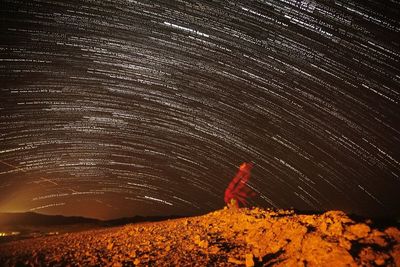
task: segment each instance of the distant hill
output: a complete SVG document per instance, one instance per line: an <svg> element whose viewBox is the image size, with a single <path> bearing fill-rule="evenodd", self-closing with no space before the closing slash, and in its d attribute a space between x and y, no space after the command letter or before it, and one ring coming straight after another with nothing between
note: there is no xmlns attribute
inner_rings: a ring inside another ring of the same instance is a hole
<svg viewBox="0 0 400 267"><path fill-rule="evenodd" d="M74 216L69 217L60 215L47 215L31 212L24 213L0 213L0 226L33 226L37 227L41 226L42 227L58 225L83 224L97 224L101 222L100 220L89 218Z"/></svg>
<svg viewBox="0 0 400 267"><path fill-rule="evenodd" d="M46 227L60 225L85 224L92 224L100 226L117 226L131 223L144 222L152 222L178 218L183 216L141 216L127 217L110 220L102 220L77 216L48 215L32 212L26 212L24 213L0 213L0 226L21 226L42 227Z"/></svg>

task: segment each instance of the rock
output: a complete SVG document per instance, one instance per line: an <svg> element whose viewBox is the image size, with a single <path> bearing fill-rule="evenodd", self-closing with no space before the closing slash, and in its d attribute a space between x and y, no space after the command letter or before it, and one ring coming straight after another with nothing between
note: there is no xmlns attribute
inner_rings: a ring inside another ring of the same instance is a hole
<svg viewBox="0 0 400 267"><path fill-rule="evenodd" d="M350 250L352 245L350 244L352 243L345 238L340 238L339 241L339 245L345 249L348 250Z"/></svg>
<svg viewBox="0 0 400 267"><path fill-rule="evenodd" d="M253 254L249 253L251 254L246 254L245 259L245 263L246 267L253 267L254 265Z"/></svg>
<svg viewBox="0 0 400 267"><path fill-rule="evenodd" d="M200 245L198 246L204 248L208 248L208 246L209 244L207 240L204 240L200 241L198 245Z"/></svg>
<svg viewBox="0 0 400 267"><path fill-rule="evenodd" d="M220 250L217 246L211 246L209 249L209 253L214 254L218 253Z"/></svg>
<svg viewBox="0 0 400 267"><path fill-rule="evenodd" d="M384 231L388 236L389 234L389 237L399 243L400 243L400 230L394 227L390 227L388 228Z"/></svg>
<svg viewBox="0 0 400 267"><path fill-rule="evenodd" d="M371 234L366 238L366 242L371 243L373 243L382 247L386 247L388 244L384 237L385 235L385 234L381 232L376 230L372 230Z"/></svg>
<svg viewBox="0 0 400 267"><path fill-rule="evenodd" d="M390 254L394 260L395 266L400 266L400 245L398 242L393 248L390 253Z"/></svg>
<svg viewBox="0 0 400 267"><path fill-rule="evenodd" d="M371 229L370 228L368 225L359 223L359 224L352 225L347 228L347 230L353 234L358 238L363 238L367 236Z"/></svg>
<svg viewBox="0 0 400 267"><path fill-rule="evenodd" d="M198 245L201 241L201 239L199 235L195 235L193 239L195 244L197 244Z"/></svg>
<svg viewBox="0 0 400 267"><path fill-rule="evenodd" d="M240 265L246 263L242 261L232 257L229 257L228 260L229 263L232 263Z"/></svg>
<svg viewBox="0 0 400 267"><path fill-rule="evenodd" d="M381 266L385 264L385 260L381 258L377 259L374 261L376 265Z"/></svg>

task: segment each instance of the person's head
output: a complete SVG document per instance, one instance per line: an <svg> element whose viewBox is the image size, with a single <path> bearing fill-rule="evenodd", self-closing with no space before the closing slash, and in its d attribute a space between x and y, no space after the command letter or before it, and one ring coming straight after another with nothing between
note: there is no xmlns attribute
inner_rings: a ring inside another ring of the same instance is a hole
<svg viewBox="0 0 400 267"><path fill-rule="evenodd" d="M239 169L242 171L249 171L253 168L254 164L250 162L250 163L245 162L241 164Z"/></svg>

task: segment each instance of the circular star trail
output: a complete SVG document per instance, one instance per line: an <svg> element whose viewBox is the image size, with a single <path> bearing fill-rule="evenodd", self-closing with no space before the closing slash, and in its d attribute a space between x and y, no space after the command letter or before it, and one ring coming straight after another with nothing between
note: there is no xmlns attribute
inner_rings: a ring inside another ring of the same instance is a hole
<svg viewBox="0 0 400 267"><path fill-rule="evenodd" d="M333 209L369 216L391 216L400 214L400 108L400 28L399 1L316 1L312 0L214 1L28 1L4 0L0 8L0 211L32 211L51 214L80 215L104 218L139 215L197 214L221 208L225 189L243 161L253 161L255 165L250 185L258 194L251 202L257 206L319 211Z"/></svg>

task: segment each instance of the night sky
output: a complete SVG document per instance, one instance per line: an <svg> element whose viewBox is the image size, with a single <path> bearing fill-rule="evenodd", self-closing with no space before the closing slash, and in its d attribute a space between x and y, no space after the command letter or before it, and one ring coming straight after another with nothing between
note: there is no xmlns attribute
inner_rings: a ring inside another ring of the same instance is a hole
<svg viewBox="0 0 400 267"><path fill-rule="evenodd" d="M243 161L255 162L250 185L258 194L250 203L256 206L319 211L335 209L366 216L400 216L400 1L346 1L283 0L241 1L104 1L1 0L0 9L0 212L16 212L31 211L48 214L81 215L103 219L139 215L199 214L222 208L225 189Z"/></svg>

